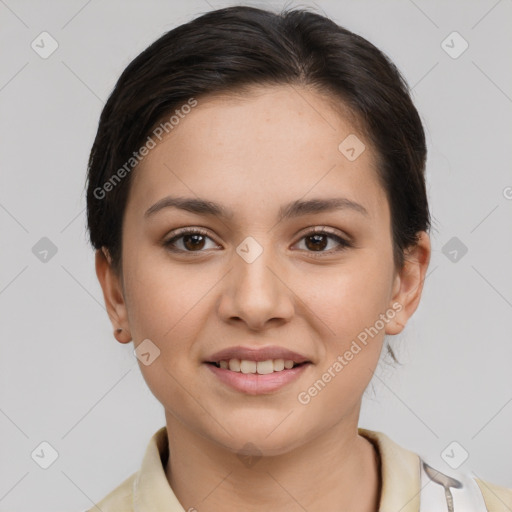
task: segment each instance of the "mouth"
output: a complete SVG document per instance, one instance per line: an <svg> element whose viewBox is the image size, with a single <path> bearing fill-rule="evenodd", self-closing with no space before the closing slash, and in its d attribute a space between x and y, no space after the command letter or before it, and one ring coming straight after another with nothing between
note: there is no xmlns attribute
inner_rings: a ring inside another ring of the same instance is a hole
<svg viewBox="0 0 512 512"><path fill-rule="evenodd" d="M217 368L233 372L245 374L252 374L265 375L282 372L288 370L301 366L310 364L310 361L297 362L290 359L269 359L260 361L232 358L218 361L208 361L207 364L215 366Z"/></svg>
<svg viewBox="0 0 512 512"><path fill-rule="evenodd" d="M313 365L313 361L302 355L279 346L249 347L238 346L222 350L208 357L203 363L210 371L216 382L238 392L250 395L266 395L278 392L296 380L307 371L308 367Z"/></svg>

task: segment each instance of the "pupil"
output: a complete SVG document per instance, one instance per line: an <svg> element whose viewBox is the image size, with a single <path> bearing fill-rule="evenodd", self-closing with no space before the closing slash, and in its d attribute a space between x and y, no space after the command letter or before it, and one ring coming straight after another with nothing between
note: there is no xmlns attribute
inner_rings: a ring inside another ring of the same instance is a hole
<svg viewBox="0 0 512 512"><path fill-rule="evenodd" d="M204 239L203 235L193 234L191 235L185 235L184 240L184 245L188 248L186 249L202 248L202 244L204 244ZM193 238L195 240L189 247L189 243ZM198 239L202 239L203 240L198 240Z"/></svg>
<svg viewBox="0 0 512 512"><path fill-rule="evenodd" d="M310 235L306 240L306 244L309 249L313 248L313 250L324 249L326 246L326 239L325 235L318 234L316 235ZM312 248L308 244L308 240L315 240ZM318 243L322 241L323 238L323 243Z"/></svg>

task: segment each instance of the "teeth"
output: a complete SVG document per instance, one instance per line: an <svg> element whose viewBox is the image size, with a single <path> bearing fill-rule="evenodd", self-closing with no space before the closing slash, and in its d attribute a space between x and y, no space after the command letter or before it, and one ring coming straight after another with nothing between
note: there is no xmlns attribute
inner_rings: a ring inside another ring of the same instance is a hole
<svg viewBox="0 0 512 512"><path fill-rule="evenodd" d="M285 369L292 369L296 364L291 360L286 360L280 359L261 361L256 362L249 360L230 359L229 361L219 361L218 366L224 369L228 369L235 372L240 372L246 374L255 374L255 373L263 375L281 371Z"/></svg>
<svg viewBox="0 0 512 512"><path fill-rule="evenodd" d="M282 371L285 367L285 361L282 359L277 359L273 361L273 370L276 371ZM292 363L293 365L293 360Z"/></svg>
<svg viewBox="0 0 512 512"><path fill-rule="evenodd" d="M230 359L228 365L229 363L229 370L237 372L240 372L240 360L236 359Z"/></svg>
<svg viewBox="0 0 512 512"><path fill-rule="evenodd" d="M273 366L273 361L271 360L267 360L265 361L261 361L257 362L256 367L256 372L263 375L273 373L274 369Z"/></svg>
<svg viewBox="0 0 512 512"><path fill-rule="evenodd" d="M240 371L245 374L250 373L256 373L257 367L257 363L254 361L245 360L241 360L240 363Z"/></svg>

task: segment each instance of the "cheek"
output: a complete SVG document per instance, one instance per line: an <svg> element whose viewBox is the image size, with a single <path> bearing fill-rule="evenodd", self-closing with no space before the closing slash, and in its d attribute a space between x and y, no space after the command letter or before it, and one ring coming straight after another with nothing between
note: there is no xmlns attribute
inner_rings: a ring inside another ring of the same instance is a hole
<svg viewBox="0 0 512 512"><path fill-rule="evenodd" d="M385 324L381 316L386 314L389 309L392 269L392 265L380 263L377 258L372 258L372 265L361 257L359 261L360 265L349 265L328 277L323 278L317 287L323 291L310 295L308 305L322 319L322 324L327 326L323 334L322 346L325 351L313 378L305 385L296 401L308 412L307 418L323 417L327 424L334 424L351 411L358 407L363 393L371 380L382 350Z"/></svg>
<svg viewBox="0 0 512 512"><path fill-rule="evenodd" d="M199 272L197 266L182 267L170 264L165 256L146 253L140 251L137 257L130 260L127 266L125 283L127 299L128 316L135 348L144 340L149 339L159 349L159 355L155 362L147 366L139 362L140 369L147 383L157 398L167 400L174 396L170 403L177 400L182 392L179 387L179 383L187 382L197 367L201 358L200 347L196 340L201 339L205 324L211 316L214 308L212 289L219 280L217 273L204 270ZM170 396L163 397L162 392Z"/></svg>
<svg viewBox="0 0 512 512"><path fill-rule="evenodd" d="M137 263L134 259L127 267L127 276L125 280L129 321L135 348L148 338L159 350L158 356L148 366L139 360L139 367L146 383L153 394L167 409L177 416L191 408L190 397L184 388L195 396L201 395L196 389L197 383L189 377L195 373L200 355L195 342L200 336L204 322L213 306L207 294L216 281L205 273L198 277L198 272L181 272L167 264L153 260L144 262L142 253ZM199 406L194 413L199 417L204 413Z"/></svg>
<svg viewBox="0 0 512 512"><path fill-rule="evenodd" d="M298 295L307 299L307 305L324 323L331 337L339 341L345 341L349 338L357 336L359 332L372 325L378 320L380 314L384 313L388 307L392 289L393 277L392 255L380 257L375 249L369 249L353 254L345 263L334 268L327 273L324 269L298 281Z"/></svg>
<svg viewBox="0 0 512 512"><path fill-rule="evenodd" d="M206 272L198 272L192 268L171 264L162 251L153 249L146 250L142 248L132 252L133 256L127 256L125 278L126 300L130 325L135 342L147 338L157 340L164 346L174 346L177 332L182 333L194 320L194 315L204 307L201 301L213 284L213 277Z"/></svg>

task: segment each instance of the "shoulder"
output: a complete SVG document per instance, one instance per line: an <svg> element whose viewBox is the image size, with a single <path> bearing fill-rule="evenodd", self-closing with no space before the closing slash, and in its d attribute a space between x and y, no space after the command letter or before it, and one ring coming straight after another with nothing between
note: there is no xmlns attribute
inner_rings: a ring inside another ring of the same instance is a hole
<svg viewBox="0 0 512 512"><path fill-rule="evenodd" d="M470 472L449 470L445 465L441 469L438 463L432 462L432 466L426 462L429 458L405 448L396 443L385 434L380 432L359 428L359 434L374 442L381 461L380 467L383 480L380 511L400 510L404 512L416 512L420 510L445 510L447 505L446 498L447 494L454 505L454 510L498 512L512 512L512 490L475 477Z"/></svg>
<svg viewBox="0 0 512 512"><path fill-rule="evenodd" d="M486 505L489 512L510 512L512 509L512 489L493 484L482 479L474 478L481 491Z"/></svg>
<svg viewBox="0 0 512 512"><path fill-rule="evenodd" d="M140 468L123 481L107 495L86 512L124 512L131 512L135 509L146 510L163 510L162 503L178 503L168 483L166 478L162 459L168 457L168 444L166 427L164 426L154 433L147 445Z"/></svg>
<svg viewBox="0 0 512 512"><path fill-rule="evenodd" d="M86 512L96 512L100 510L103 512L133 512L133 483L138 473L134 473L126 479L107 495Z"/></svg>

